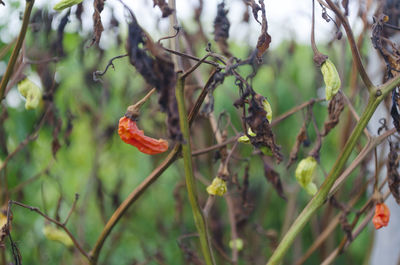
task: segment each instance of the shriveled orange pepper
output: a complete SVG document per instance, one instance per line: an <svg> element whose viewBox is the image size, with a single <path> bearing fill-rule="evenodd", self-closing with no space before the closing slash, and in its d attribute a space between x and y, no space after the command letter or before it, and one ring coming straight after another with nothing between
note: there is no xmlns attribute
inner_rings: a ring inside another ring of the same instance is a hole
<svg viewBox="0 0 400 265"><path fill-rule="evenodd" d="M125 116L119 120L119 124L118 133L120 137L124 142L137 147L139 151L148 154L152 155L164 152L168 150L168 142L162 138L157 140L153 138L146 136L143 131L138 128L135 121Z"/></svg>
<svg viewBox="0 0 400 265"><path fill-rule="evenodd" d="M372 220L373 223L375 227L375 229L379 229L384 226L387 226L389 222L390 216L390 211L386 204L384 203L378 203L376 206L375 210L375 214Z"/></svg>

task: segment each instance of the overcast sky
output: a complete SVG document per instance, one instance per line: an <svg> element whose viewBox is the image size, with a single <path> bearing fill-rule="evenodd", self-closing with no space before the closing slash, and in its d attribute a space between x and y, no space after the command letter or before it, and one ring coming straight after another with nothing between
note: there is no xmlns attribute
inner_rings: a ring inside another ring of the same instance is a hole
<svg viewBox="0 0 400 265"><path fill-rule="evenodd" d="M311 7L311 0L302 1L296 0L265 0L267 18L269 25L269 32L272 37L272 47L276 47L284 39L294 39L300 42L309 43L310 35ZM159 37L166 34L168 26L168 19L161 19L161 14L158 8L153 8L153 0L126 0L125 2L132 8L140 24L155 37ZM247 42L253 45L257 40L260 30L260 26L251 18L251 27L241 22L243 14L244 6L242 0L226 0L226 5L229 9L228 17L231 23L230 35L233 40L241 42ZM23 10L23 6L18 10L11 11L11 3L20 0L5 0L6 7L0 5L0 24L9 24L1 33L0 38L4 41L9 41L17 35L21 24L20 17ZM198 4L198 0L177 0L177 11L178 19L188 26L192 23L190 20L193 14L193 7ZM204 9L202 19L206 33L211 34L213 30L212 24L216 13L216 6L221 1L209 0L204 0ZM333 27L332 23L327 23L320 17L321 11L317 3L316 16L316 37L317 41L322 41L327 40L331 36ZM124 21L124 10L119 2L115 0L107 0L105 10L101 13L105 26L110 18L110 9L113 8L116 13L119 20ZM91 30L92 26L91 18L93 10L93 0L84 0L85 11L84 20L84 31L87 32ZM36 0L35 6L40 7L46 6L50 9L59 0ZM73 18L71 22L67 27L67 30L75 30L76 24ZM350 22L357 11L356 7L350 7ZM102 41L102 45L107 45L107 36Z"/></svg>

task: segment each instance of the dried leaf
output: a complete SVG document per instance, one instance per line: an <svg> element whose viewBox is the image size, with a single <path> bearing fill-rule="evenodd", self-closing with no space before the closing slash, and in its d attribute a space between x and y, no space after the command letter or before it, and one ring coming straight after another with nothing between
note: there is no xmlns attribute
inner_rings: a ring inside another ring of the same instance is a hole
<svg viewBox="0 0 400 265"><path fill-rule="evenodd" d="M101 13L104 8L104 0L94 0L93 6L94 4L93 23L93 28L94 34L91 45L96 44L98 45L103 31L104 31L104 28L101 19Z"/></svg>
<svg viewBox="0 0 400 265"><path fill-rule="evenodd" d="M260 60L262 56L269 47L269 46L271 42L271 37L268 33L268 25L266 17L265 6L263 0L259 0L261 7L262 16L261 14L262 19L262 23L261 33L258 39L257 46L257 58Z"/></svg>
<svg viewBox="0 0 400 265"><path fill-rule="evenodd" d="M70 9L62 18L57 28L57 37L56 41L52 44L52 47L56 55L60 57L64 57L65 55L64 48L63 44L64 32L66 26L69 21Z"/></svg>
<svg viewBox="0 0 400 265"><path fill-rule="evenodd" d="M390 191L393 196L398 204L400 205L400 176L398 170L399 163L398 159L398 155L395 149L391 143L390 145L390 151L388 157L388 163L387 167L388 171L388 183Z"/></svg>
<svg viewBox="0 0 400 265"><path fill-rule="evenodd" d="M63 119L59 118L54 121L55 125L54 129L53 130L52 150L52 154L55 159L56 157L56 155L58 151L61 147L61 145L58 139L58 136L60 132L62 125L62 120Z"/></svg>
<svg viewBox="0 0 400 265"><path fill-rule="evenodd" d="M338 124L340 115L342 112L344 108L344 99L342 94L341 93L337 93L331 100L329 103L328 110L328 119L324 124L324 129L321 135L325 136Z"/></svg>
<svg viewBox="0 0 400 265"><path fill-rule="evenodd" d="M273 155L276 159L278 164L282 161L283 157L280 151L280 147L276 145L273 133L268 121L266 117L267 112L264 110L262 102L265 98L259 94L255 94L250 100L250 104L248 108L249 116L245 118L248 125L249 123L250 129L257 135L254 137L249 137L252 144L257 148L264 146L268 147L271 151Z"/></svg>
<svg viewBox="0 0 400 265"><path fill-rule="evenodd" d="M229 37L229 33L230 23L227 16L228 10L225 10L225 4L226 3L222 2L217 6L217 15L214 21L214 39L217 43L224 55L231 58L231 54L228 49L228 45L227 40Z"/></svg>
<svg viewBox="0 0 400 265"><path fill-rule="evenodd" d="M9 234L9 230L10 230L7 226L7 210L2 209L1 211L0 209L0 247L4 246L4 241L5 237ZM12 219L12 216L9 218Z"/></svg>
<svg viewBox="0 0 400 265"><path fill-rule="evenodd" d="M294 144L290 153L289 161L288 162L286 167L288 168L297 160L297 156L301 144L308 139L306 127L306 121L305 121L302 126L299 133L298 133L295 144Z"/></svg>
<svg viewBox="0 0 400 265"><path fill-rule="evenodd" d="M400 115L398 111L400 96L398 90L398 88L395 88L392 92L392 100L391 115L393 119L393 123L398 133L399 131L400 133Z"/></svg>
<svg viewBox="0 0 400 265"><path fill-rule="evenodd" d="M162 13L162 17L167 17L171 14L172 14L174 10L169 7L167 2L164 0L153 0L153 7L158 6L160 9Z"/></svg>
<svg viewBox="0 0 400 265"><path fill-rule="evenodd" d="M174 65L169 55L165 54L159 44L155 44L137 23L136 19L132 12L132 22L128 25L129 33L127 47L130 62L148 83L156 88L159 94L159 103L162 111L166 112L168 116L168 128L170 136L173 140L182 141L182 135L180 130L178 109L175 94L176 75L174 71ZM142 44L146 49L140 47Z"/></svg>
<svg viewBox="0 0 400 265"><path fill-rule="evenodd" d="M285 200L287 199L284 193L282 184L279 173L274 170L267 162L265 157L263 155L262 157L264 164L264 174L267 180L271 183L278 194L281 198Z"/></svg>
<svg viewBox="0 0 400 265"><path fill-rule="evenodd" d="M344 9L345 9L345 14L343 15L348 16L349 14L349 10L348 8L349 0L342 0L342 2L341 2Z"/></svg>

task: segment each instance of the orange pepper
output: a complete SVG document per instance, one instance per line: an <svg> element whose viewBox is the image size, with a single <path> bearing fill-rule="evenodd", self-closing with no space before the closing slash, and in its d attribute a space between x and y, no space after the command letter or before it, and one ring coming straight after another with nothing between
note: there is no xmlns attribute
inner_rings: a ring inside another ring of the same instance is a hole
<svg viewBox="0 0 400 265"><path fill-rule="evenodd" d="M119 120L119 124L118 133L120 137L124 142L137 147L139 151L151 155L160 153L164 152L168 150L168 142L162 138L157 140L148 136L144 135L144 132L137 127L136 122L125 116Z"/></svg>
<svg viewBox="0 0 400 265"><path fill-rule="evenodd" d="M390 211L386 204L384 203L378 203L376 206L375 210L375 214L372 220L373 223L376 229L379 229L384 226L387 226L389 222L390 216Z"/></svg>

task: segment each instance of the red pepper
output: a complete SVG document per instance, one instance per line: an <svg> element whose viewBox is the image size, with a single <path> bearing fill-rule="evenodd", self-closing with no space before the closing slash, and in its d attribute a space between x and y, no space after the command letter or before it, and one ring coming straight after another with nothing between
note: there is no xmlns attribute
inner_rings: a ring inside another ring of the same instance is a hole
<svg viewBox="0 0 400 265"><path fill-rule="evenodd" d="M119 124L118 133L123 141L138 148L140 152L152 155L164 152L168 150L168 142L162 138L157 140L153 138L144 135L143 131L138 129L136 122L125 116L119 120Z"/></svg>
<svg viewBox="0 0 400 265"><path fill-rule="evenodd" d="M375 214L372 220L373 223L376 229L379 229L384 226L387 226L390 218L390 211L386 204L384 203L378 203L376 206L375 210Z"/></svg>

